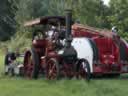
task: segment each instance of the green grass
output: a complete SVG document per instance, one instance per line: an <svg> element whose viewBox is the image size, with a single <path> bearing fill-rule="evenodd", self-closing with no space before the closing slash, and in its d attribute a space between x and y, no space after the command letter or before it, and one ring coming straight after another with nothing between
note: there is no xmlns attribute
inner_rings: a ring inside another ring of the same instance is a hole
<svg viewBox="0 0 128 96"><path fill-rule="evenodd" d="M46 80L42 78L41 78L38 80L31 80L19 77L10 77L12 78L2 75L0 77L0 96L127 96L128 94L128 79L125 78L128 78L126 74L124 77L123 75L121 80L121 78L107 79L94 79L89 82L89 83L83 80L75 80L77 79L70 80L66 80L50 81ZM4 56L0 55L0 62L1 60L0 66L0 70L3 71L3 57Z"/></svg>
<svg viewBox="0 0 128 96"><path fill-rule="evenodd" d="M40 95L45 96L127 96L128 93L127 80L93 80L89 83L88 83L83 80L65 80L55 81L37 80L27 80L19 78L7 78L7 77L0 80L0 95L3 96L42 96Z"/></svg>

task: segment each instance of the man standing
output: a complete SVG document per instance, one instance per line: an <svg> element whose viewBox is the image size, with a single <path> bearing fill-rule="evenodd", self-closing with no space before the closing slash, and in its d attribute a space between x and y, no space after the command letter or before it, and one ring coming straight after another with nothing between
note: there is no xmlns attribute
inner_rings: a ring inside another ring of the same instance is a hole
<svg viewBox="0 0 128 96"><path fill-rule="evenodd" d="M5 75L7 75L9 71L9 70L11 67L13 63L16 59L16 54L13 52L8 52L8 48L6 49L5 62L4 60L5 66Z"/></svg>

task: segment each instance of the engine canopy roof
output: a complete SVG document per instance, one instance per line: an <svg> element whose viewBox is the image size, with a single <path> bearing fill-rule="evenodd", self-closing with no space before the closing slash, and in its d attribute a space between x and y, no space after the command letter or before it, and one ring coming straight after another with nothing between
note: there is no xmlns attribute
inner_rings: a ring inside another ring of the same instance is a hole
<svg viewBox="0 0 128 96"><path fill-rule="evenodd" d="M25 26L30 26L43 24L41 25L47 25L48 24L56 26L58 23L62 25L65 25L65 21L66 21L64 16L44 16L46 17L37 18L33 20L25 22L24 25Z"/></svg>

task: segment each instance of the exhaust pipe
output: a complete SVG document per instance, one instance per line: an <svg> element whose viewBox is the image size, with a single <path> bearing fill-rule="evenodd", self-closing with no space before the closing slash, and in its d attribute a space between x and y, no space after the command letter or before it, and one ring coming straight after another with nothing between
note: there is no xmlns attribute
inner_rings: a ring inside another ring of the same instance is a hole
<svg viewBox="0 0 128 96"><path fill-rule="evenodd" d="M74 64L76 62L77 58L77 53L73 46L71 45L72 39L73 41L71 33L72 18L72 14L71 10L66 10L66 32L65 37L66 41L65 39L65 45L63 49L63 54L62 54L64 62L67 64Z"/></svg>
<svg viewBox="0 0 128 96"><path fill-rule="evenodd" d="M71 36L71 25L72 25L72 11L70 9L66 10L66 34L65 35L66 35L66 39L67 41L70 41L70 39L72 39L72 36ZM72 40L71 41L72 41Z"/></svg>

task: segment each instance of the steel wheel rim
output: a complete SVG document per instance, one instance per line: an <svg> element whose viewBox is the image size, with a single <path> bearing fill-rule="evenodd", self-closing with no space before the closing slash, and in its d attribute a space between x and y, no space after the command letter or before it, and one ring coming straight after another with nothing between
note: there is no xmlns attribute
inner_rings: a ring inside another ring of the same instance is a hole
<svg viewBox="0 0 128 96"><path fill-rule="evenodd" d="M57 67L55 63L57 63L52 60L51 59L48 63L48 68L47 75L48 73L47 78L51 80L52 79L57 79Z"/></svg>
<svg viewBox="0 0 128 96"><path fill-rule="evenodd" d="M87 70L88 70L85 62L83 60L80 64L79 68L78 77L78 78L82 78L80 79L85 78L87 77Z"/></svg>

